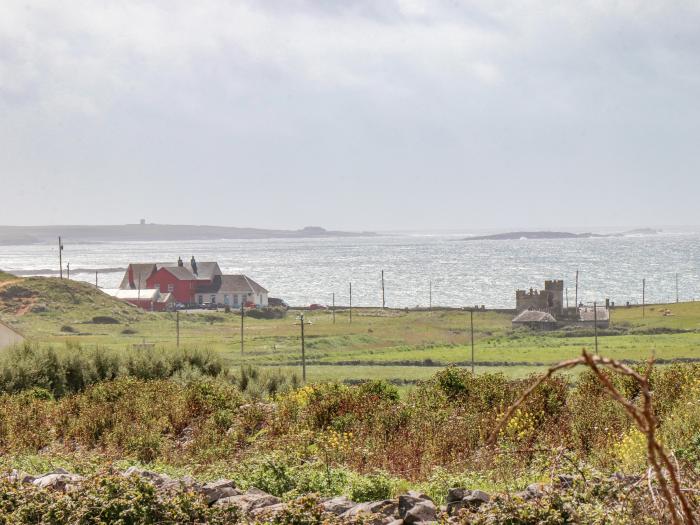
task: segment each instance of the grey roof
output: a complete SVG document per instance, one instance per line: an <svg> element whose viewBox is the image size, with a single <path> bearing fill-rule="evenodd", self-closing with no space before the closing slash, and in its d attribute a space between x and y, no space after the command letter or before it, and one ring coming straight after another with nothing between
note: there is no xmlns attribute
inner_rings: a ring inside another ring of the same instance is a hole
<svg viewBox="0 0 700 525"><path fill-rule="evenodd" d="M184 263L182 267L178 266L177 262L156 262L154 263L133 263L129 265L133 270L134 276L134 289L139 288L139 281L141 288L146 288L146 282L148 278L155 271L165 268L177 278L183 280L206 280L210 281L217 275L222 275L217 262L196 262L198 274L194 275L190 262ZM128 267L119 288L124 289L132 288L129 284L128 271Z"/></svg>
<svg viewBox="0 0 700 525"><path fill-rule="evenodd" d="M250 278L242 274L237 275L224 275L216 276L212 281L211 285L205 285L197 288L197 293L242 293L240 292L266 293L269 291Z"/></svg>
<svg viewBox="0 0 700 525"><path fill-rule="evenodd" d="M556 323L556 319L550 314L546 312L534 310L525 310L516 316L512 321L514 323Z"/></svg>
<svg viewBox="0 0 700 525"><path fill-rule="evenodd" d="M161 266L158 268L159 270L164 269L180 280L195 280L199 277L194 276L192 272L189 269L175 265L176 266L167 265L169 266Z"/></svg>
<svg viewBox="0 0 700 525"><path fill-rule="evenodd" d="M133 269L134 289L139 288L139 282L140 284L140 288L146 288L147 284L146 283L147 279L153 272L156 268L156 263L132 263L127 268L119 288L124 289L128 289L132 288L129 282L129 268Z"/></svg>
<svg viewBox="0 0 700 525"><path fill-rule="evenodd" d="M597 312L595 312L593 307L583 307L579 308L579 320L583 322L594 322L597 317L597 321L609 321L609 310L603 306L597 306L596 308Z"/></svg>
<svg viewBox="0 0 700 525"><path fill-rule="evenodd" d="M195 275L190 262L184 262L182 267L180 267L175 263L155 263L158 268L165 267L169 269L172 268L179 268L187 270L191 275L187 279L211 280L218 275L222 274L217 262L202 262L196 261L197 270L197 274Z"/></svg>

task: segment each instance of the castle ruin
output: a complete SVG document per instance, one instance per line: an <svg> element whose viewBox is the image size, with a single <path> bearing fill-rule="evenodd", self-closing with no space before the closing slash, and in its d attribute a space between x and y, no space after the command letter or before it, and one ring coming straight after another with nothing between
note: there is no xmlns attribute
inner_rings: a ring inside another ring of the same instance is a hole
<svg viewBox="0 0 700 525"><path fill-rule="evenodd" d="M535 290L531 288L528 290L516 290L516 311L519 313L526 310L535 310L547 312L557 317L562 315L564 308L564 280L546 280L545 285L543 290Z"/></svg>

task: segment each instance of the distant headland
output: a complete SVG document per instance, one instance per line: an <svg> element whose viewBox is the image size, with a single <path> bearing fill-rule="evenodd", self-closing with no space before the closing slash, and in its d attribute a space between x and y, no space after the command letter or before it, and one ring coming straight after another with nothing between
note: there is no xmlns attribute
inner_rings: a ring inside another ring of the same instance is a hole
<svg viewBox="0 0 700 525"><path fill-rule="evenodd" d="M23 245L55 242L57 237L61 236L73 242L98 243L102 242L200 240L216 240L300 238L345 237L374 236L375 232L352 232L327 230L317 226L310 226L296 230L281 230L199 225L173 225L146 223L143 221L139 224L114 225L14 226L0 226L0 245Z"/></svg>
<svg viewBox="0 0 700 525"><path fill-rule="evenodd" d="M462 240L468 241L483 240L514 240L527 239L529 240L570 239L616 237L654 235L661 232L650 228L641 228L623 232L607 234L585 233L579 233L548 231L520 231L478 236L463 238Z"/></svg>

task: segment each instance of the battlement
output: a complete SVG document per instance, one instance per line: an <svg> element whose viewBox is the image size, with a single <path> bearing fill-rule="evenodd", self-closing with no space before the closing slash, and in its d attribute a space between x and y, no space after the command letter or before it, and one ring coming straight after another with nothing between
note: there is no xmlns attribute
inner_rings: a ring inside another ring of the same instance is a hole
<svg viewBox="0 0 700 525"><path fill-rule="evenodd" d="M532 288L525 290L520 289L516 290L516 311L521 312L527 310L538 310L548 312L556 316L560 316L563 312L564 280L546 280L544 284L545 286L543 290L536 290Z"/></svg>
<svg viewBox="0 0 700 525"><path fill-rule="evenodd" d="M564 289L564 281L562 280L545 280L545 290L558 291L563 291Z"/></svg>

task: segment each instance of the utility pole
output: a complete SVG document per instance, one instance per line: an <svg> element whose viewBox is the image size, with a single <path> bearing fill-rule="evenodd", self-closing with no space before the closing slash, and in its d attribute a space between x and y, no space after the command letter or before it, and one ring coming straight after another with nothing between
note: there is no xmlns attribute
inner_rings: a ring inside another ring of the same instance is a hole
<svg viewBox="0 0 700 525"><path fill-rule="evenodd" d="M645 316L645 278L643 278L643 281L642 286L643 284L642 293L642 307L643 319Z"/></svg>
<svg viewBox="0 0 700 525"><path fill-rule="evenodd" d="M676 303L679 303L679 296L678 277L678 273L675 274L675 279L676 297Z"/></svg>
<svg viewBox="0 0 700 525"><path fill-rule="evenodd" d="M474 348L474 336L473 313L473 309L470 309L470 321L471 343L471 371L473 375L475 370L475 365L474 361L475 357Z"/></svg>
<svg viewBox="0 0 700 525"><path fill-rule="evenodd" d="M302 364L302 379L305 384L306 380L306 371L305 350L305 335L304 328L305 324L313 324L310 322L305 322L304 318L304 314L301 314L299 318L300 322L299 321L301 332L301 342Z"/></svg>
<svg viewBox="0 0 700 525"><path fill-rule="evenodd" d="M432 280L429 280L429 309L431 312L432 308Z"/></svg>
<svg viewBox="0 0 700 525"><path fill-rule="evenodd" d="M576 272L575 285L575 308L578 309L579 301L578 303L578 298L579 278L579 272L578 268Z"/></svg>
<svg viewBox="0 0 700 525"><path fill-rule="evenodd" d="M333 323L334 325L336 320L335 317L335 294L333 291L332 298L332 311Z"/></svg>
<svg viewBox="0 0 700 525"><path fill-rule="evenodd" d="M385 289L384 274L384 270L381 270L381 277L382 297L382 309L386 308L385 307Z"/></svg>
<svg viewBox="0 0 700 525"><path fill-rule="evenodd" d="M240 345L241 358L243 357L244 347L244 303L242 299L241 310L240 309L241 324Z"/></svg>
<svg viewBox="0 0 700 525"><path fill-rule="evenodd" d="M70 262L68 262L67 265L67 279L70 280Z"/></svg>
<svg viewBox="0 0 700 525"><path fill-rule="evenodd" d="M597 319L597 303L595 302L593 303L594 313L594 328L595 350L595 354L598 355L598 348Z"/></svg>
<svg viewBox="0 0 700 525"><path fill-rule="evenodd" d="M58 238L59 258L59 267L60 279L63 279L62 255L63 247L62 241L60 235Z"/></svg>
<svg viewBox="0 0 700 525"><path fill-rule="evenodd" d="M568 314L569 309L568 292L568 286L565 290L566 300L566 306L567 316Z"/></svg>
<svg viewBox="0 0 700 525"><path fill-rule="evenodd" d="M180 327L179 310L176 310L176 347L179 348L180 344Z"/></svg>
<svg viewBox="0 0 700 525"><path fill-rule="evenodd" d="M95 286L97 290L98 287L98 271L96 271L95 274Z"/></svg>
<svg viewBox="0 0 700 525"><path fill-rule="evenodd" d="M350 281L349 286L349 322L351 325L352 321L352 284Z"/></svg>

